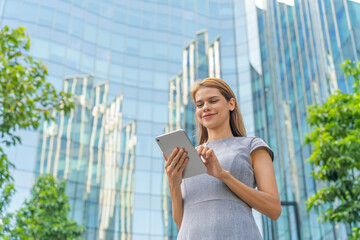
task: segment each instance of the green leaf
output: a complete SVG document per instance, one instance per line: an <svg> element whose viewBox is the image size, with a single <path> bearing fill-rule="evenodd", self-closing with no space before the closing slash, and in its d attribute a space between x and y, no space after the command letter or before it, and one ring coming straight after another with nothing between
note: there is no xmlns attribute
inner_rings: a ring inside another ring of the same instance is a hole
<svg viewBox="0 0 360 240"><path fill-rule="evenodd" d="M58 182L52 175L48 174L39 176L31 191L31 198L25 202L24 207L17 211L15 218L16 218L16 225L12 235L20 236L20 239L70 239L77 239L80 237L84 230L83 226L78 226L76 222L68 218L68 214L70 210L68 202L68 198L65 193L65 181Z"/></svg>
<svg viewBox="0 0 360 240"><path fill-rule="evenodd" d="M15 134L18 129L37 129L44 118L49 121L54 120L48 112L53 111L57 112L62 111L66 114L70 112L74 105L70 95L65 96L62 92L56 91L54 86L46 82L47 68L43 65L41 60L33 58L29 53L31 45L30 39L25 33L25 28L10 29L7 25L0 29L0 124L0 129L1 143L8 146L21 144L21 138ZM13 180L9 170L15 166L8 160L6 154L1 147L0 152L1 156L0 161L0 221L3 223L11 222L11 215L5 214L8 205L14 192ZM0 239L8 239L11 232L11 225L0 225ZM27 232L23 233L27 236Z"/></svg>
<svg viewBox="0 0 360 240"><path fill-rule="evenodd" d="M339 91L328 97L327 101L321 105L315 105L308 107L308 115L307 120L313 131L305 136L305 144L310 144L314 147L311 156L306 160L311 164L314 170L310 174L317 180L322 181L325 187L317 192L306 201L306 206L308 213L313 209L319 212L321 221L340 222L350 225L360 223L360 178L359 174L360 168L360 93L359 85L360 77L360 63L355 63L347 60L341 65L346 78L351 78L354 80L353 93L343 93ZM356 238L360 235L354 235Z"/></svg>

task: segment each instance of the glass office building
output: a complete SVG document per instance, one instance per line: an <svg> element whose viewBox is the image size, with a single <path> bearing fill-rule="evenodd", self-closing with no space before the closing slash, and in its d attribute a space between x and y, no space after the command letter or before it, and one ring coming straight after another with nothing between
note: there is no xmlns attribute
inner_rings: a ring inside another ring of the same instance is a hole
<svg viewBox="0 0 360 240"><path fill-rule="evenodd" d="M324 102L329 95L337 89L348 93L351 89L352 82L345 80L339 65L346 59L359 60L360 54L359 40L360 20L360 3L356 1L310 1L281 0L258 4L258 19L262 67L260 71L252 70L254 109L256 135L265 139L275 151L278 160L274 162L276 169L276 176L283 205L282 217L275 224L264 217L264 239L346 239L346 230L344 226L317 222L318 215L313 211L308 214L305 205L306 200L322 187L310 177L311 167L306 161L312 150L310 145L304 145L305 134L311 131L306 122L307 114L306 110L308 105Z"/></svg>
<svg viewBox="0 0 360 240"><path fill-rule="evenodd" d="M167 132L173 131L180 128L184 129L188 134L193 144L197 145L196 136L196 129L194 105L191 96L191 88L195 81L200 81L207 77L214 77L221 78L220 51L220 37L217 37L213 42L209 44L208 39L208 33L206 30L198 32L194 41L184 48L183 53L182 71L177 75L170 79L169 84L169 113L168 124L165 130Z"/></svg>
<svg viewBox="0 0 360 240"><path fill-rule="evenodd" d="M184 70L184 52L188 52L189 60L195 47L200 48L199 55L213 55L213 62L209 62L203 57L195 55L200 70L195 74L189 70L188 77L193 80L205 77L209 67L216 77L220 74L219 64L221 60L221 75L235 91L241 102L244 118L250 135L254 133L250 75L247 24L248 2L227 0L203 0L197 1L179 0L128 0L120 1L98 0L61 0L51 1L29 0L0 0L0 25L12 28L25 26L31 39L31 54L36 58L41 58L50 71L47 79L59 89L73 92L76 99L76 108L68 117L56 112L56 123L42 126L39 131L19 131L23 144L7 150L10 160L16 164L14 174L17 192L12 202L12 209L17 209L29 194L29 190L38 174L50 172L62 179L66 179L72 217L86 227L85 239L174 239L176 234L169 229L174 226L170 214L165 217L164 200L168 195L163 189L163 158L154 140L155 136L163 133L169 124L169 81ZM206 29L208 35L199 35L198 47L192 44L197 34ZM257 10L249 0L253 17ZM221 47L216 42L221 35ZM208 48L200 47L208 44Z"/></svg>
<svg viewBox="0 0 360 240"><path fill-rule="evenodd" d="M72 217L86 227L85 239L174 239L177 230L172 218L163 170L164 160L153 138L170 129L185 126L190 136L195 136L190 104L179 113L168 107L172 91L180 88L176 84L185 83L180 79L187 79L187 90L182 93L183 100L187 101L191 82L209 75L220 76L231 86L238 98L248 136L257 135L265 139L275 151L275 168L284 210L279 222L275 223L264 217L259 224L265 239L297 239L297 225L303 239L339 238L343 231L341 226L324 225L317 223L316 214L307 215L304 209L304 200L316 190L316 183L307 176L311 169L304 161L312 149L303 145L303 136L309 130L305 121L305 107L313 102L320 102L336 88L348 90L351 83L343 80L338 64L346 58L359 59L359 2L354 0L321 0L315 1L267 0L124 0L120 1L100 0L0 0L0 26L18 27L25 26L31 39L31 55L43 60L49 71L48 80L59 89L74 92L76 107L68 117L55 112L57 122L43 125L39 131L19 131L23 144L7 150L9 158L16 166L14 172L17 192L12 202L12 209L17 209L27 196L37 175L49 172L61 179L66 179ZM176 116L188 112L189 119ZM295 221L299 211L299 224Z"/></svg>
<svg viewBox="0 0 360 240"><path fill-rule="evenodd" d="M197 146L195 113L195 106L192 100L191 91L194 82L199 81L207 77L221 77L220 52L220 37L218 37L210 44L208 40L208 32L205 30L197 33L195 39L184 48L183 53L183 58L182 71L176 76L170 79L169 86L169 109L168 120L169 124L165 127L165 133L179 129L184 129L194 146ZM172 214L171 201L166 173L164 171L163 182L163 204L164 226L168 231L168 236L175 239L178 232L177 226L172 219Z"/></svg>
<svg viewBox="0 0 360 240"><path fill-rule="evenodd" d="M75 108L67 117L62 113L54 112L55 121L50 123L44 122L42 127L38 145L38 154L36 160L35 172L41 174L50 173L59 179L64 179L66 183L66 193L69 197L71 211L70 216L80 224L84 225L87 229L83 237L89 239L113 239L116 234L122 239L131 239L131 225L133 213L134 191L134 171L136 140L136 122L133 121L123 126L122 121L122 105L123 95L116 96L111 103L107 104L109 86L107 82L93 86L94 76L76 76L64 79L64 91L72 93L76 104Z"/></svg>

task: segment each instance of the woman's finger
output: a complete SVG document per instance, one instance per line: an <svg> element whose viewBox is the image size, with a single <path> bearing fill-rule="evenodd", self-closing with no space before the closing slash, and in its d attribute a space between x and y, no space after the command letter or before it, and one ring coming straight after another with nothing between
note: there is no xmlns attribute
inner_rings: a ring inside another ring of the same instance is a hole
<svg viewBox="0 0 360 240"><path fill-rule="evenodd" d="M184 150L182 147L181 149L177 151L175 156L174 156L170 158L169 156L167 163L166 161L165 168L166 168L168 173L172 172L172 170L174 170L176 166L176 165L181 157L182 153L183 155Z"/></svg>
<svg viewBox="0 0 360 240"><path fill-rule="evenodd" d="M184 171L184 169L186 166L189 160L189 157L186 157L183 163L179 169L178 173L179 172L182 176L182 172Z"/></svg>
<svg viewBox="0 0 360 240"><path fill-rule="evenodd" d="M184 152L179 160L176 165L175 170L176 171L178 172L183 164L187 156L187 152Z"/></svg>
<svg viewBox="0 0 360 240"><path fill-rule="evenodd" d="M167 168L170 164L171 161L167 160L164 166L165 169L167 169Z"/></svg>
<svg viewBox="0 0 360 240"><path fill-rule="evenodd" d="M165 166L164 166L166 170L167 168L171 163L173 161L174 155L175 157L179 150L178 148L177 148L175 148L169 156L168 160L167 158L166 161Z"/></svg>
<svg viewBox="0 0 360 240"><path fill-rule="evenodd" d="M175 157L174 158L173 160L172 158L171 164L174 168L178 162L179 161L181 157L184 152L184 150L182 147L177 153Z"/></svg>
<svg viewBox="0 0 360 240"><path fill-rule="evenodd" d="M207 159L212 155L213 151L212 149L208 149L210 150L206 151L205 155Z"/></svg>
<svg viewBox="0 0 360 240"><path fill-rule="evenodd" d="M200 155L203 149L203 146L201 145L199 146L198 147L196 150L199 155Z"/></svg>
<svg viewBox="0 0 360 240"><path fill-rule="evenodd" d="M205 146L202 151L201 154L202 156L206 158L206 152L208 151L209 147L207 146Z"/></svg>
<svg viewBox="0 0 360 240"><path fill-rule="evenodd" d="M179 150L179 148L174 148L174 149L170 155L169 156L168 160L174 158L178 152Z"/></svg>

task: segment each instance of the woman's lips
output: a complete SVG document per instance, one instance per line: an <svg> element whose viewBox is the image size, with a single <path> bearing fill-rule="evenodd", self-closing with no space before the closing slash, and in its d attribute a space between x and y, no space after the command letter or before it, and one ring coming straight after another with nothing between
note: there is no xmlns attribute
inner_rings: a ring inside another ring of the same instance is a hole
<svg viewBox="0 0 360 240"><path fill-rule="evenodd" d="M208 119L215 115L216 114L210 114L203 116L204 119Z"/></svg>

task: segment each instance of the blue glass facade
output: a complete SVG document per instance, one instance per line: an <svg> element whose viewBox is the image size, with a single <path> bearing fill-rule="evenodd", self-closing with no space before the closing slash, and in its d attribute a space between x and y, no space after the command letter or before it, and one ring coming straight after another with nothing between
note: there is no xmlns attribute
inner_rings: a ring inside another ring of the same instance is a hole
<svg viewBox="0 0 360 240"><path fill-rule="evenodd" d="M208 31L201 31L196 34L196 39L183 49L183 67L181 72L170 80L169 87L169 115L168 124L165 129L165 132L173 131L181 128L185 130L193 145L197 146L195 114L195 105L192 100L191 93L191 89L194 83L208 77L221 77L220 52L220 37L216 38L210 45L208 41ZM178 231L177 227L172 218L171 198L168 188L167 174L164 171L163 182L163 207L165 228L168 229L168 236L175 239L177 235Z"/></svg>
<svg viewBox="0 0 360 240"><path fill-rule="evenodd" d="M307 213L305 201L319 189L324 186L310 178L311 167L306 161L312 150L309 145L304 145L305 134L311 131L306 122L307 112L307 106L316 103L322 103L332 93L337 89L347 92L351 89L352 83L345 80L339 65L346 59L358 60L360 55L356 38L359 34L359 12L360 4L353 1L311 1L281 0L268 2L264 5L258 6L258 20L262 66L260 71L252 68L252 87L254 103L255 135L266 139L275 152L278 161L274 162L276 170L276 177L284 210L279 220L275 223L263 217L264 239L346 239L346 230L344 226L317 222L318 214L314 212Z"/></svg>
<svg viewBox="0 0 360 240"><path fill-rule="evenodd" d="M169 81L185 69L183 54L199 33L207 31L206 36L200 34L196 46L198 50L195 63L198 70L193 80L205 77L210 69L214 76L219 76L221 62L221 75L234 90L241 100L241 91L239 79L251 89L250 66L242 60L248 59L246 25L243 21L246 17L246 7L243 1L223 0L176 1L172 0L131 0L121 1L99 0L57 0L53 1L23 0L0 0L0 25L12 28L25 26L31 39L31 55L42 59L49 72L47 79L59 89L67 89L70 85L79 90L76 108L70 117L62 117L58 112L55 124L43 127L38 131L19 131L23 144L7 150L9 159L17 165L14 173L17 192L12 203L12 209L18 208L25 198L29 196L29 190L38 174L51 172L59 178L67 179L67 190L71 206L71 216L87 228L84 238L92 239L174 239L176 232L171 215L165 214L169 207L163 207L168 194L164 188L163 159L153 137L162 133L169 124ZM122 116L117 134L105 127L107 109L111 109L111 103L121 95L121 108L116 112ZM254 129L249 93L245 91L246 100L243 105L245 123L248 129ZM129 144L123 146L126 142L133 143L133 148L128 149ZM75 79L79 80L78 85L69 83ZM212 62L207 62L206 55L211 56ZM89 75L89 83L81 82ZM217 42L221 35L221 47ZM90 95L82 96L85 90ZM130 140L131 135L137 140ZM233 8L237 9L235 17Z"/></svg>
<svg viewBox="0 0 360 240"><path fill-rule="evenodd" d="M122 239L130 239L133 213L134 187L134 171L136 140L136 121L131 122L124 126L122 124L122 95L115 97L111 103L107 104L109 86L107 82L93 86L93 76L78 76L64 79L64 91L72 93L75 99L76 107L68 116L55 112L53 114L56 120L50 123L44 122L42 127L38 145L38 151L35 172L41 174L50 173L60 179L65 179L67 188L66 192L68 196L71 209L71 217L87 229L84 235L85 239L112 239L117 235Z"/></svg>
<svg viewBox="0 0 360 240"><path fill-rule="evenodd" d="M264 217L257 220L265 239L298 239L297 226L302 239L335 239L344 237L344 227L317 223L317 213L306 214L304 201L320 187L309 176L311 169L305 161L312 149L303 144L305 134L310 130L305 121L307 105L321 102L337 88L348 92L352 83L344 79L338 64L347 59L360 60L360 4L354 0L308 0L304 1L292 0L245 1L239 0L128 0L121 1L99 0L0 0L0 26L25 26L31 39L31 55L43 60L49 71L48 80L61 90L73 91L78 105L71 116L64 117L57 113L55 124L42 126L41 131L19 131L23 144L7 150L9 159L17 165L14 171L17 192L12 203L15 210L27 196L37 174L51 172L59 178L66 179L72 217L87 228L85 239L175 239L177 229L171 217L171 208L163 168L164 161L154 140L155 136L175 128L184 127L191 136L195 136L191 102L188 94L193 81L209 76L222 77L233 89L239 101L248 136L256 135L265 139L274 150L276 158L274 162L280 195L284 205L281 218L275 223Z"/></svg>

